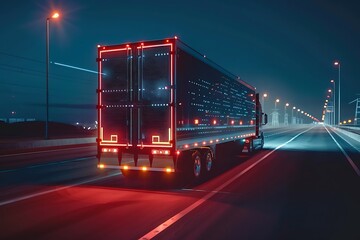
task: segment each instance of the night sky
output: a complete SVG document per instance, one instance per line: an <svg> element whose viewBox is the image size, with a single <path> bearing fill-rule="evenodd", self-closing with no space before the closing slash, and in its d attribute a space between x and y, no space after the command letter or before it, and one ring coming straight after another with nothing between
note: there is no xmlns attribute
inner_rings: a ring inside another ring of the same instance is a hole
<svg viewBox="0 0 360 240"><path fill-rule="evenodd" d="M267 92L270 97L266 100L265 109L268 113L274 106L275 99L279 97L281 108L287 102L307 112L320 119L327 92L331 88L330 79L338 80L338 70L333 65L334 60L341 61L341 82L342 120L354 118L355 104L349 105L360 93L360 3L356 1L275 1L262 0L246 1L212 0L202 1L140 1L128 0L111 1L79 0L65 1L16 0L1 2L0 17L1 30L0 47L0 118L32 118L45 120L45 20L55 9L59 10L61 18L51 22L50 59L52 61L96 71L96 44L115 44L135 41L159 39L176 36L223 67L239 76L245 81L256 87L261 94ZM93 123L96 119L95 105L96 101L97 74L58 66L51 64L50 69L50 120L70 123L81 122Z"/></svg>

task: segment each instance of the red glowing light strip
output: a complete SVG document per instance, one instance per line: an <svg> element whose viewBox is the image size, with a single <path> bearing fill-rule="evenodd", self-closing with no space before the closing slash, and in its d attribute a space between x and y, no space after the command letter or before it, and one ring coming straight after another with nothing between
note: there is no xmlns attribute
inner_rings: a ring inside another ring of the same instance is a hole
<svg viewBox="0 0 360 240"><path fill-rule="evenodd" d="M101 164L97 166L100 168L113 169L134 170L145 171L147 171L168 172L169 174L170 172L174 173L175 171L175 169L173 168L167 167L169 168L157 168L145 166L137 167L125 165L123 166L117 166Z"/></svg>
<svg viewBox="0 0 360 240"><path fill-rule="evenodd" d="M171 113L171 133L170 137L169 142L174 142L172 141L175 136L173 136L173 129L175 128L174 123L174 95L173 90L174 92L173 84L174 86L173 79L173 60L174 56L173 49L173 44L170 44L170 81L171 87L170 91L171 97L170 102L171 100L171 105L170 109Z"/></svg>
<svg viewBox="0 0 360 240"><path fill-rule="evenodd" d="M163 44L151 45L146 45L148 46L143 45L139 47L137 47L138 49L143 48L149 48L158 47L167 46L171 46L171 48L173 44L171 43L165 43L167 44Z"/></svg>
<svg viewBox="0 0 360 240"><path fill-rule="evenodd" d="M162 145L148 144L143 145L141 144L136 145L139 147L152 147L167 148L172 148L172 145Z"/></svg>
<svg viewBox="0 0 360 240"><path fill-rule="evenodd" d="M162 44L150 45L145 46L144 43L141 43L141 46L137 47L137 49L151 48L167 46L170 46L170 83L171 87L170 94L170 102L173 103L174 103L174 95L173 90L174 92L173 85L173 60L174 56L173 51L173 44L171 43ZM170 126L171 130L170 133L171 133L169 141L170 143L173 139L174 119L174 108L173 104L169 104L171 105L170 110L171 125ZM149 145L152 146L157 146L155 145ZM172 146L172 144L169 145ZM146 145L141 145L144 146Z"/></svg>
<svg viewBox="0 0 360 240"><path fill-rule="evenodd" d="M98 86L99 84L99 89L103 88L102 87L102 60L101 62L102 57L102 53L112 52L116 52L116 51L120 52L121 51L127 50L130 48L120 48L118 49L100 50L99 53L99 60L100 58L99 65L99 81ZM99 94L99 111L98 128L101 129L102 125L102 111L100 106L102 105L102 95L100 91ZM102 140L101 138L100 140ZM101 146L101 143L100 144Z"/></svg>
<svg viewBox="0 0 360 240"><path fill-rule="evenodd" d="M117 146L124 147L128 147L133 145L131 144L113 144L100 142L100 145L103 146L108 146L119 147Z"/></svg>

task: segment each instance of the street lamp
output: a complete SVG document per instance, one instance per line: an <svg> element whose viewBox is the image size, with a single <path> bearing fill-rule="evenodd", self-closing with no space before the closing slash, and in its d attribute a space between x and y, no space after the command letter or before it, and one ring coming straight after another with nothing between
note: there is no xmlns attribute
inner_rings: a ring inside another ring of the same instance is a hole
<svg viewBox="0 0 360 240"><path fill-rule="evenodd" d="M265 108L264 101L267 96L268 98L268 94L266 93L265 92L262 96L262 104L263 112L265 112Z"/></svg>
<svg viewBox="0 0 360 240"><path fill-rule="evenodd" d="M338 67L338 87L339 85L338 90L338 120L339 124L341 120L340 112L341 106L340 107L341 102L340 101L341 97L340 93L340 89L341 73L341 65L339 61L335 61L334 64L334 65Z"/></svg>
<svg viewBox="0 0 360 240"><path fill-rule="evenodd" d="M285 107L285 112L286 114L286 110L289 105L289 103L286 103L284 109Z"/></svg>
<svg viewBox="0 0 360 240"><path fill-rule="evenodd" d="M288 115L286 111L288 106L289 106L289 103L286 103L284 107L284 125L288 125L289 124L288 121Z"/></svg>
<svg viewBox="0 0 360 240"><path fill-rule="evenodd" d="M336 123L336 116L335 118L336 112L336 105L335 107L336 103L336 98L335 94L336 96L335 92L336 94L335 87L335 82L334 80L330 80L331 83L333 83L333 113L334 111L333 118L333 125L337 124Z"/></svg>
<svg viewBox="0 0 360 240"><path fill-rule="evenodd" d="M293 111L296 109L295 105L292 109L292 123L295 124L296 124L296 121L294 121Z"/></svg>
<svg viewBox="0 0 360 240"><path fill-rule="evenodd" d="M279 99L276 99L275 104L275 111L277 108L277 103L281 102L280 101Z"/></svg>
<svg viewBox="0 0 360 240"><path fill-rule="evenodd" d="M52 16L48 17L47 16L46 23L46 114L45 133L45 139L48 139L48 133L49 115L49 60L49 49L50 33L49 29L50 25L50 20L59 18L59 13L55 12Z"/></svg>

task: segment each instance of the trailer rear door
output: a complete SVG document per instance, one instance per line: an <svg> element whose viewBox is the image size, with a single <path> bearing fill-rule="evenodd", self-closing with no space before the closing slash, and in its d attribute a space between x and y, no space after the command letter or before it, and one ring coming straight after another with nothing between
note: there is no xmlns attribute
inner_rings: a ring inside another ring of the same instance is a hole
<svg viewBox="0 0 360 240"><path fill-rule="evenodd" d="M138 146L142 147L153 146L170 146L173 138L172 134L173 114L171 103L173 102L173 66L172 51L173 45L168 43L154 45L138 44L132 44L122 48L99 49L99 123L101 144L105 145L124 146Z"/></svg>
<svg viewBox="0 0 360 240"><path fill-rule="evenodd" d="M160 45L156 45L142 46L137 48L138 52L138 69L137 76L139 88L138 101L139 101L138 118L138 145L171 145L172 133L171 129L172 119L171 107L172 97L172 75L171 44L162 44Z"/></svg>

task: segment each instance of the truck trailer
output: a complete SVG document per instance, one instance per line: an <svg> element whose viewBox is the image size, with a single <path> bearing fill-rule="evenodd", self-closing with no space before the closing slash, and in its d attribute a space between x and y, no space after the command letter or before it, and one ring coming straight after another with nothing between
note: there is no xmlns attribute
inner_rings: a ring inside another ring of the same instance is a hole
<svg viewBox="0 0 360 240"><path fill-rule="evenodd" d="M267 115L263 113L255 88L220 66L175 37L161 40L137 42L105 46L98 46L98 82L97 97L98 128L97 147L98 168L111 168L120 169L125 176L128 172L141 171L152 171L169 173L190 174L193 178L198 178L213 171L214 163L220 160L219 156L232 148L249 153L256 149L261 149L264 144L264 136L260 127L267 122Z"/></svg>

